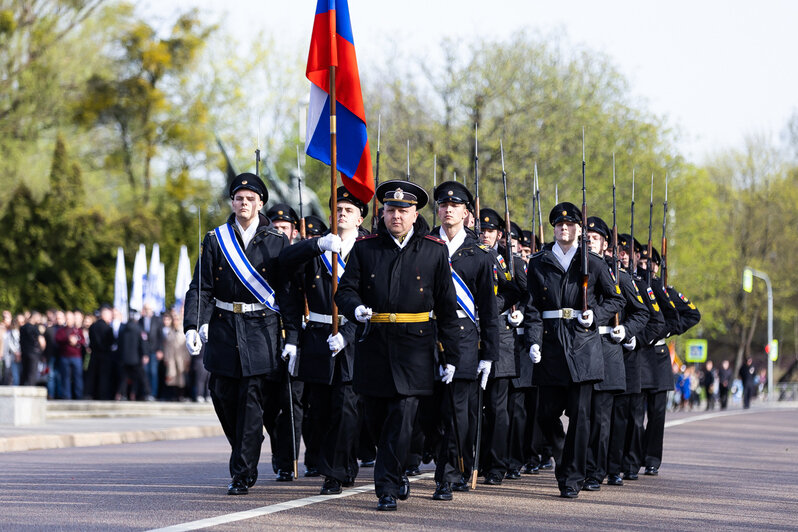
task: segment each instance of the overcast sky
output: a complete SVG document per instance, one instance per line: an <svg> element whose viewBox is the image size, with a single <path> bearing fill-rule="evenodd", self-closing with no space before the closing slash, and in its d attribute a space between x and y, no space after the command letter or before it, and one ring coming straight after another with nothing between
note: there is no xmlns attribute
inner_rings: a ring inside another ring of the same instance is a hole
<svg viewBox="0 0 798 532"><path fill-rule="evenodd" d="M568 34L568 42L606 53L630 82L632 94L650 111L664 116L683 133L680 146L684 154L699 163L707 153L741 145L746 134L767 134L776 139L792 113L798 110L798 33L798 1L782 0L672 0L666 3L624 0L461 0L457 1L437 0L348 0L360 65L378 61L386 45L383 36L389 34L411 53L435 49L444 36L466 39L476 35L498 38L523 29L549 34L562 27ZM197 6L214 18L223 16L229 29L243 39L264 30L289 43L307 49L316 0L159 0L147 0L138 4L154 13L168 15L185 6Z"/></svg>

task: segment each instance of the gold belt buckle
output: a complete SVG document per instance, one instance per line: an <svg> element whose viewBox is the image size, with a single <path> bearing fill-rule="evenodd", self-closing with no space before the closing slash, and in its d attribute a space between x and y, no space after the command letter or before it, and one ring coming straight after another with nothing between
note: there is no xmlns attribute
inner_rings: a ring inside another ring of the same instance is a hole
<svg viewBox="0 0 798 532"><path fill-rule="evenodd" d="M573 309L569 308L564 308L563 310L562 308L563 316L561 316L565 319L572 319L573 317Z"/></svg>
<svg viewBox="0 0 798 532"><path fill-rule="evenodd" d="M236 313L243 313L243 304L241 303L233 303L233 312Z"/></svg>
<svg viewBox="0 0 798 532"><path fill-rule="evenodd" d="M395 313L390 313L388 317L390 323L396 323L397 319L397 317Z"/></svg>

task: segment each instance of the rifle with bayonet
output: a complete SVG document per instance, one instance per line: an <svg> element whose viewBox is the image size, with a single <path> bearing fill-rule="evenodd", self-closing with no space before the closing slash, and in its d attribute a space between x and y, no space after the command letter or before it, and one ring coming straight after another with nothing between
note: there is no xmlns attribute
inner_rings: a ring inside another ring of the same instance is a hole
<svg viewBox="0 0 798 532"><path fill-rule="evenodd" d="M534 168L535 176L535 192L534 194L537 205L538 227L538 235L540 243L538 250L542 249L544 242L543 222L542 213L542 209L540 197L540 192L537 168L536 162Z"/></svg>
<svg viewBox="0 0 798 532"><path fill-rule="evenodd" d="M581 284L583 304L582 307L583 314L587 312L588 308L588 296L589 268L588 264L589 258L587 244L587 213L586 190L586 173L585 150L585 134L583 127L582 152L582 193L583 197L582 206L582 227L581 244L582 272L582 286Z"/></svg>
<svg viewBox="0 0 798 532"><path fill-rule="evenodd" d="M433 196L437 185L437 165L436 154L434 154L433 159ZM433 220L432 227L434 228L436 225L436 216L437 212L436 203L432 201Z"/></svg>
<svg viewBox="0 0 798 532"><path fill-rule="evenodd" d="M479 187L479 175L478 142L478 124L475 124L475 149L474 153L475 175L475 186L474 203L475 215L474 232L479 236L481 232L480 210Z"/></svg>
<svg viewBox="0 0 798 532"><path fill-rule="evenodd" d="M661 242L661 277L664 289L667 293L667 262L666 258L667 254L666 223L667 218L668 190L668 177L666 173L665 184L665 193L663 205L662 239Z"/></svg>
<svg viewBox="0 0 798 532"><path fill-rule="evenodd" d="M612 189L612 213L613 217L612 228L612 251L613 271L616 284L620 285L619 273L618 240L617 215L616 196L616 185L615 162L615 155L613 152ZM620 324L618 312L616 313L614 319L614 324L616 328Z"/></svg>
<svg viewBox="0 0 798 532"><path fill-rule="evenodd" d="M537 184L537 172L536 161L534 164L533 186L533 190L531 212L530 220L531 230L531 246L532 253L536 253L538 251L536 243L536 234L537 198L534 192L534 188Z"/></svg>
<svg viewBox="0 0 798 532"><path fill-rule="evenodd" d="M514 276L514 256L512 246L511 224L509 206L509 201L507 191L507 178L505 168L502 142L500 140L500 147L502 170L502 178L504 195L505 211L505 243L507 259L507 263L511 280Z"/></svg>
<svg viewBox="0 0 798 532"><path fill-rule="evenodd" d="M652 272L653 256L652 233L653 205L653 197L654 175L652 171L651 181L650 198L649 218L647 252L648 256L646 272L647 274L647 280L649 287L651 284Z"/></svg>
<svg viewBox="0 0 798 532"><path fill-rule="evenodd" d="M632 274L637 276L637 262L636 251L634 243L635 242L634 235L635 202L635 171L633 168L632 182L631 205L630 235L631 239L630 245L631 249L630 258L630 265Z"/></svg>
<svg viewBox="0 0 798 532"><path fill-rule="evenodd" d="M378 123L377 146L376 158L375 185L375 191L379 184L380 154L380 144L381 122L381 115L378 115ZM372 217L371 230L372 234L376 234L379 220L378 213L378 200L375 193L372 200ZM334 213L332 214L335 216L338 214Z"/></svg>

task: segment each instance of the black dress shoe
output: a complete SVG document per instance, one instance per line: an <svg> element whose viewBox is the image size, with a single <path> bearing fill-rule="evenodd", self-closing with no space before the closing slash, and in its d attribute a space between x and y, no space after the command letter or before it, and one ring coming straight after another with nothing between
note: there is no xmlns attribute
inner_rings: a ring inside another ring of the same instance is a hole
<svg viewBox="0 0 798 532"><path fill-rule="evenodd" d="M245 483L248 488L254 486L257 480L258 476L257 471L255 471L255 473L250 475L246 477L245 482Z"/></svg>
<svg viewBox="0 0 798 532"><path fill-rule="evenodd" d="M326 478L320 491L320 495L327 495L340 494L342 491L342 484L337 480L333 478Z"/></svg>
<svg viewBox="0 0 798 532"><path fill-rule="evenodd" d="M460 480L452 484L451 485L451 490L459 492L468 492L470 489L470 484L466 477L462 477Z"/></svg>
<svg viewBox="0 0 798 532"><path fill-rule="evenodd" d="M549 470L553 469L553 465L550 460L542 462L539 466L539 470Z"/></svg>
<svg viewBox="0 0 798 532"><path fill-rule="evenodd" d="M401 484L399 488L398 498L403 501L407 499L409 495L410 491L410 485L409 480L407 476L403 476L401 480Z"/></svg>
<svg viewBox="0 0 798 532"><path fill-rule="evenodd" d="M292 481L293 479L293 474L291 471L287 470L278 470L277 475L276 481L281 482L285 482Z"/></svg>
<svg viewBox="0 0 798 532"><path fill-rule="evenodd" d="M361 460L360 465L360 467L367 468L369 468L374 467L375 461L376 460Z"/></svg>
<svg viewBox="0 0 798 532"><path fill-rule="evenodd" d="M317 468L310 467L309 469L308 467L304 475L306 477L316 477L320 476L320 474Z"/></svg>
<svg viewBox="0 0 798 532"><path fill-rule="evenodd" d="M243 495L248 493L248 488L244 480L240 478L234 478L228 486L227 495Z"/></svg>
<svg viewBox="0 0 798 532"><path fill-rule="evenodd" d="M570 487L564 487L566 488L560 490L560 497L565 498L573 499L578 498L578 491L576 488Z"/></svg>
<svg viewBox="0 0 798 532"><path fill-rule="evenodd" d="M452 500L453 497L450 482L437 482L436 485L436 489L432 497L433 500L440 500L447 501Z"/></svg>
<svg viewBox="0 0 798 532"><path fill-rule="evenodd" d="M429 451L424 451L422 458L422 463L425 464L429 464L434 458L433 454Z"/></svg>
<svg viewBox="0 0 798 532"><path fill-rule="evenodd" d="M652 466L647 466L645 469L645 475L655 476L658 475L658 467Z"/></svg>
<svg viewBox="0 0 798 532"><path fill-rule="evenodd" d="M377 511L395 511L397 508L397 504L396 499L391 495L384 495L379 498L379 501L377 507Z"/></svg>
<svg viewBox="0 0 798 532"><path fill-rule="evenodd" d="M341 483L343 487L351 487L355 485L355 479L352 477L347 476L342 483Z"/></svg>
<svg viewBox="0 0 798 532"><path fill-rule="evenodd" d="M500 485L504 476L496 473L489 473L484 480L484 484L489 485Z"/></svg>
<svg viewBox="0 0 798 532"><path fill-rule="evenodd" d="M405 474L405 475L410 476L417 476L421 474L419 467L410 467L406 469Z"/></svg>
<svg viewBox="0 0 798 532"><path fill-rule="evenodd" d="M623 480L620 475L609 475L607 481L607 485L618 486L623 486Z"/></svg>
<svg viewBox="0 0 798 532"><path fill-rule="evenodd" d="M589 479L586 479L583 485L583 489L589 491L599 491L601 487L599 482L595 479L591 478L587 478Z"/></svg>
<svg viewBox="0 0 798 532"><path fill-rule="evenodd" d="M629 480L638 480L638 474L639 473L630 471L625 473L624 474L624 479Z"/></svg>
<svg viewBox="0 0 798 532"><path fill-rule="evenodd" d="M528 464L527 463L523 469L523 473L526 474L539 474L539 465Z"/></svg>

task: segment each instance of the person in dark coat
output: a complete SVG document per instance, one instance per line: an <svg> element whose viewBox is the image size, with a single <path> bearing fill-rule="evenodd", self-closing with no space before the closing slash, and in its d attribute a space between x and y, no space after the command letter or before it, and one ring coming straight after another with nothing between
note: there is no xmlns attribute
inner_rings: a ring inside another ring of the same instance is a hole
<svg viewBox="0 0 798 532"><path fill-rule="evenodd" d="M616 292L620 292L625 301L624 309L605 324L599 326L602 345L604 364L604 380L594 385L591 406L590 439L587 458L587 475L583 489L590 491L598 491L606 475L613 407L615 396L626 391L626 367L624 363L624 344L627 349L634 349L636 342L635 338L644 328L648 320L649 313L628 273L619 267L615 276L616 267L613 261L613 253L609 246L612 231L600 217L589 217L587 225L590 251L605 257L610 274L617 283Z"/></svg>
<svg viewBox="0 0 798 532"><path fill-rule="evenodd" d="M113 317L113 310L105 304L100 310L100 317L89 328L89 344L91 351L91 356L87 373L86 391L93 399L102 400L113 400L114 392L113 385L115 381L114 376L115 369L112 358L112 347L114 340L111 324Z"/></svg>
<svg viewBox="0 0 798 532"><path fill-rule="evenodd" d="M756 385L755 381L756 371L752 358L748 357L745 362L740 368L738 374L742 384L743 396L743 408L746 409L750 408L751 399L754 393Z"/></svg>
<svg viewBox="0 0 798 532"><path fill-rule="evenodd" d="M432 395L436 376L435 357L435 328L429 313L434 311L439 340L447 351L447 365L442 369L444 382L451 383L460 360L458 308L446 244L438 238L428 234L428 226L417 213L427 202L427 193L417 185L403 180L388 180L379 186L375 194L385 207L377 233L360 238L353 248L335 298L341 312L349 319L359 321L354 370L354 390L365 397L365 421L378 447L374 473L376 493L379 498L378 510L397 510L396 497L406 498L409 490L404 473L419 397Z"/></svg>
<svg viewBox="0 0 798 532"><path fill-rule="evenodd" d="M144 370L143 360L146 355L146 342L144 334L135 316L133 310L129 320L120 326L117 339L118 355L121 366L121 373L115 399L120 400L125 399L136 400L139 390L143 390L145 395L149 397L149 383Z"/></svg>
<svg viewBox="0 0 798 532"><path fill-rule="evenodd" d="M720 408L722 410L726 410L728 403L728 397L730 388L733 381L733 373L730 367L730 363L726 358L721 362L721 367L718 373L718 385Z"/></svg>
<svg viewBox="0 0 798 532"><path fill-rule="evenodd" d="M187 347L192 355L199 354L204 343L204 365L211 375L209 385L214 408L231 447L229 466L231 481L227 488L230 495L246 494L256 480L263 436L263 405L277 403L286 369L285 358L291 370L295 362L302 312L295 288L290 284L289 273L279 265L279 253L290 244L285 236L272 228L270 221L259 212L268 194L265 186L258 176L244 172L232 180L229 189L233 212L225 223L206 234L184 305L184 325ZM285 328L285 346L281 349L280 321Z"/></svg>
<svg viewBox="0 0 798 532"><path fill-rule="evenodd" d="M645 475L658 475L662 459L665 419L667 407L667 392L673 389L673 369L670 353L664 339L669 336L681 335L699 322L701 317L700 313L694 304L671 286L664 286L661 278L657 276L661 259L656 249L651 248L651 258L646 262L651 268L650 285L657 298L666 320L666 334L654 344L656 356L655 365L652 370L654 375L653 386L648 387L646 394L646 413L647 421L643 439Z"/></svg>
<svg viewBox="0 0 798 532"><path fill-rule="evenodd" d="M528 301L524 319L526 344L533 362L538 362L533 379L540 387L538 413L542 430L551 433L556 422L565 411L570 418L565 440L556 441L555 472L561 497L577 498L586 476L586 460L590 426L590 406L593 384L604 379L603 355L597 325L608 321L624 304L603 258L594 254L583 257L577 241L581 233L582 213L575 205L565 202L554 206L548 219L554 228L555 242L544 246L542 251L531 257L528 272ZM586 311L583 311L582 280L582 259L587 261L588 267Z"/></svg>
<svg viewBox="0 0 798 532"><path fill-rule="evenodd" d="M160 397L161 383L164 372L162 368L164 342L163 321L161 317L154 314L152 303L146 302L143 305L140 321L140 325L145 335L146 345L146 353L144 363L145 373L148 379L150 393L153 398Z"/></svg>
<svg viewBox="0 0 798 532"><path fill-rule="evenodd" d="M298 362L298 380L303 382L309 403L305 413L309 422L303 431L307 448L311 439L318 443L317 469L325 478L321 491L322 496L341 493L343 487L352 486L358 472L356 453L358 419L357 396L352 388L356 324L339 315L339 327L336 335L332 335L332 250L339 255L337 276L342 275L368 209L367 205L352 195L344 186L337 189L337 235L328 233L317 238L304 240L283 250L280 259L284 269L300 269L300 288L307 301L308 310L307 323L301 335ZM317 227L322 223L318 220L311 220L310 224Z"/></svg>
<svg viewBox="0 0 798 532"><path fill-rule="evenodd" d="M642 453L642 443L644 427L645 405L641 387L641 375L642 357L654 357L652 344L658 339L666 323L653 293L640 289L646 286L645 281L634 272L632 256L639 251L639 244L629 235L623 234L619 236L619 257L624 270L629 272L630 286L638 303L646 306L647 318L644 328L624 342L625 391L615 396L613 401L612 424L609 443L607 463L607 485L623 486L622 472L637 471L643 462Z"/></svg>
<svg viewBox="0 0 798 532"><path fill-rule="evenodd" d="M44 338L45 327L43 323L41 314L37 311L33 311L29 319L20 328L19 335L22 370L20 378L20 384L24 386L36 386L39 374L39 364L42 360L44 350L46 346L45 336Z"/></svg>
<svg viewBox="0 0 798 532"><path fill-rule="evenodd" d="M468 474L473 468L474 458L471 444L474 440L475 426L470 421L469 412L476 409L477 386L486 387L492 365L498 356L498 309L494 293L493 266L494 262L487 247L480 244L476 234L464 226L469 206L473 204L473 198L467 188L459 182L443 182L435 189L434 196L441 225L431 233L445 242L453 271L452 277L458 296L457 322L460 330L458 342L460 354L453 380L444 392L440 406L440 419L443 426L443 435L436 461L436 489L433 495L434 500L452 500L452 484L462 491L468 486ZM464 472L459 471L457 447L464 453ZM442 362L449 363L449 351L444 349ZM458 431L453 431L456 422Z"/></svg>
<svg viewBox="0 0 798 532"><path fill-rule="evenodd" d="M525 264L519 255L514 254L514 272L509 272L509 261L508 248L504 242L506 223L494 209L480 209L480 221L482 228L481 241L490 248L497 274L496 299L500 315L496 318L499 337L498 349L484 396L483 424L480 463L480 472L485 478L484 483L490 485L500 485L508 470L508 442L510 422L508 404L510 381L518 376L518 362L515 355L515 328L519 326L523 319L523 311L516 308L526 290ZM510 241L518 239L520 231L516 224L516 235L510 235Z"/></svg>

